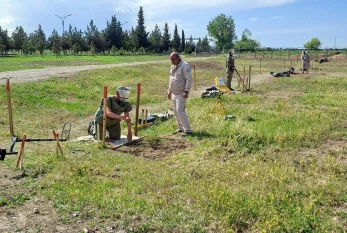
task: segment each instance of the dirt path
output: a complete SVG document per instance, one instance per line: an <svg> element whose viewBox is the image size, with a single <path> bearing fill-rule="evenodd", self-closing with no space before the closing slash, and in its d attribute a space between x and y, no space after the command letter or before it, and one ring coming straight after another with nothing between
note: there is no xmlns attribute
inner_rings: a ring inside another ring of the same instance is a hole
<svg viewBox="0 0 347 233"><path fill-rule="evenodd" d="M86 70L99 69L117 67L121 67L139 65L151 63L163 63L168 61L153 61L149 62L142 62L124 63L118 64L96 65L77 66L59 67L55 67L40 69L24 70L14 71L0 72L0 80L10 79L12 84L13 83L32 82L48 78L53 76L58 77L62 77L70 75L77 72Z"/></svg>

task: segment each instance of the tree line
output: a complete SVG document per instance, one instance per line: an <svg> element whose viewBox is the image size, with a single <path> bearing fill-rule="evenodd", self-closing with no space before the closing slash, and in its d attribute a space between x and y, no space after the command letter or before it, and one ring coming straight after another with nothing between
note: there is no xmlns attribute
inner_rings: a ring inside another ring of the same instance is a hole
<svg viewBox="0 0 347 233"><path fill-rule="evenodd" d="M39 23L37 30L30 34L26 33L22 26L17 26L10 37L8 31L0 28L0 53L7 53L11 50L16 50L22 55L34 54L37 50L41 56L46 49L50 50L56 55L72 53L77 55L83 52L88 52L92 54L109 53L114 54L137 53L141 54L148 53L158 53L170 51L174 51L190 53L194 51L196 46L209 46L209 40L205 37L195 42L192 36L186 39L183 29L180 36L176 23L172 36L169 32L169 27L166 22L162 30L156 23L154 30L150 32L146 31L144 15L142 6L138 13L137 27L127 30L123 30L121 22L116 17L116 15L112 16L110 21L107 21L106 29L99 30L92 19L88 25L85 31L79 30L75 27L73 28L70 24L68 29L61 35L54 29L48 38Z"/></svg>
<svg viewBox="0 0 347 233"><path fill-rule="evenodd" d="M0 54L7 53L11 50L19 51L20 55L34 54L38 51L41 57L46 49L50 50L57 56L70 53L77 55L83 52L93 54L117 54L121 55L129 53L137 54L152 53L159 53L175 51L189 53L194 52L197 46L210 48L210 41L222 52L232 49L246 51L254 51L260 48L260 44L255 40L251 38L251 31L245 28L239 41L235 33L235 24L232 17L220 14L211 20L207 26L208 37L200 38L186 37L182 28L180 35L176 23L174 29L172 36L169 32L169 27L167 22L161 30L156 23L153 31L147 33L146 29L143 9L141 6L138 13L137 26L128 30L123 30L121 22L117 19L115 14L108 22L105 29L99 30L92 19L84 31L71 26L60 35L54 28L51 34L47 37L40 24L34 32L29 34L25 32L22 26L17 26L10 37L8 31L0 28ZM304 47L317 49L322 45L317 38L314 38L305 44Z"/></svg>

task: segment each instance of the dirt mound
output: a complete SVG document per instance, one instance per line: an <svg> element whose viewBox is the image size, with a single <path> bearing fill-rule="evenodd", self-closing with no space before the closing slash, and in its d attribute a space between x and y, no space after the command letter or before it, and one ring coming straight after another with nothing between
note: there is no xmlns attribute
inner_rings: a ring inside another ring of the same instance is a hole
<svg viewBox="0 0 347 233"><path fill-rule="evenodd" d="M328 58L333 59L337 59L342 60L343 59L347 59L347 54L336 54L338 55L333 55Z"/></svg>

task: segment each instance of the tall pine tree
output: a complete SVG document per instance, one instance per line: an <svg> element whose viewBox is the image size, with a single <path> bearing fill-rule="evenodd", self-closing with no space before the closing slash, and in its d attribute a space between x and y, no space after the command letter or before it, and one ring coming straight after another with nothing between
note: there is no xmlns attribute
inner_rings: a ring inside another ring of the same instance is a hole
<svg viewBox="0 0 347 233"><path fill-rule="evenodd" d="M178 52L180 47L181 41L180 42L180 37L178 33L177 24L175 24L175 26L173 38L172 45L174 50Z"/></svg>
<svg viewBox="0 0 347 233"><path fill-rule="evenodd" d="M12 34L12 37L14 41L14 49L15 49L21 52L22 55L22 47L24 42L27 38L27 34L24 30L22 26L17 26L15 30Z"/></svg>
<svg viewBox="0 0 347 233"><path fill-rule="evenodd" d="M34 31L35 45L36 49L39 50L41 56L42 56L46 46L46 36L40 24L38 25L38 29Z"/></svg>
<svg viewBox="0 0 347 233"><path fill-rule="evenodd" d="M119 48L122 47L122 28L120 23L117 19L115 15L111 17L111 22L108 22L107 20L107 26L105 30L105 38L107 47L110 48L114 45L117 49L121 49Z"/></svg>
<svg viewBox="0 0 347 233"><path fill-rule="evenodd" d="M181 44L180 48L181 48L180 52L183 51L185 51L185 36L183 28L182 30L182 38L181 42L182 40Z"/></svg>
<svg viewBox="0 0 347 233"><path fill-rule="evenodd" d="M164 51L169 51L169 50L171 46L171 34L169 32L169 28L167 22L166 22L163 30L162 41L162 46L164 47L162 47Z"/></svg>
<svg viewBox="0 0 347 233"><path fill-rule="evenodd" d="M141 6L140 9L138 13L138 24L135 30L138 38L138 42L140 47L146 48L149 46L148 37L149 32L146 32L146 28L144 24L145 19L144 18L143 9Z"/></svg>

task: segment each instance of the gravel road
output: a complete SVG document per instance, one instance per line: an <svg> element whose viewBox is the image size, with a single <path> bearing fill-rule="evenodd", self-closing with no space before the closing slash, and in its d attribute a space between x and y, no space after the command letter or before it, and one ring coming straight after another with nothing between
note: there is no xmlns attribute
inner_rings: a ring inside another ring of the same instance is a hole
<svg viewBox="0 0 347 233"><path fill-rule="evenodd" d="M168 61L152 61L150 62L140 62L124 63L118 64L96 65L77 66L59 67L55 67L40 69L22 70L14 71L0 72L0 80L10 79L11 83L15 83L32 82L48 78L52 76L64 77L80 71L105 68L119 67L139 65L151 63L164 63L164 62L168 63Z"/></svg>

